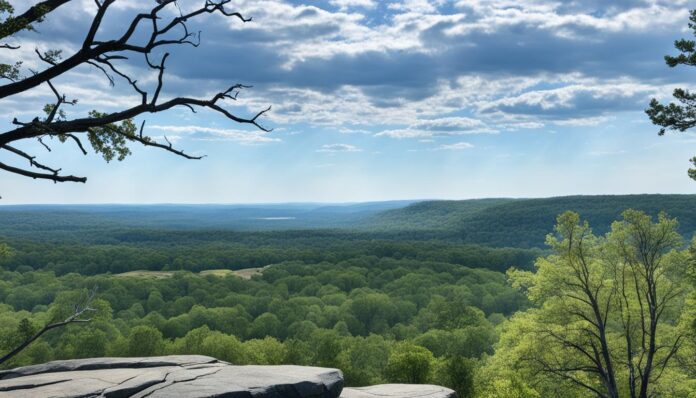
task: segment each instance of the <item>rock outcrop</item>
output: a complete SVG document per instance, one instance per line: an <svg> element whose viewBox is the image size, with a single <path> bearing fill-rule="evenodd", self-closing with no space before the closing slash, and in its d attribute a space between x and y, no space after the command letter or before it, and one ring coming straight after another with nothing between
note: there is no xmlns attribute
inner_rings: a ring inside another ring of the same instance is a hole
<svg viewBox="0 0 696 398"><path fill-rule="evenodd" d="M341 371L334 369L286 365L274 366L236 366L210 357L193 355L141 358L103 358L57 361L44 364L18 368L0 372L0 397L95 397L118 398L124 397L149 398L179 397L196 398L224 397L231 398L357 398L387 397L392 398L452 398L456 396L453 391L438 386L387 385L349 389L343 389L343 377Z"/></svg>
<svg viewBox="0 0 696 398"><path fill-rule="evenodd" d="M345 388L339 398L431 398L456 398L457 396L454 391L443 387L431 385L386 384L367 387L353 388Z"/></svg>
<svg viewBox="0 0 696 398"><path fill-rule="evenodd" d="M116 398L125 397L144 398L179 397L202 398L212 397L247 398L306 398L337 398L341 392L343 383L341 371L334 369L294 366L233 366L210 357L200 356L175 356L171 357L136 358L110 358L58 361L45 364L20 368L0 373L0 397L101 397Z"/></svg>

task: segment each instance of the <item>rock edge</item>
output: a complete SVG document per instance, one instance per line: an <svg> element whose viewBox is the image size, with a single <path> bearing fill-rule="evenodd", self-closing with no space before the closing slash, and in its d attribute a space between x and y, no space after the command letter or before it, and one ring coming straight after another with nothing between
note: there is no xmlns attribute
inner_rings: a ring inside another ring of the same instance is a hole
<svg viewBox="0 0 696 398"><path fill-rule="evenodd" d="M58 361L0 371L0 397L14 398L25 397L57 397L154 398L177 397L204 398L220 397L231 398L433 398L456 398L455 392L440 386L392 384L355 388L343 388L343 376L340 370L336 369L288 365L268 366L237 366L211 357L196 355L183 355L143 358L96 358Z"/></svg>

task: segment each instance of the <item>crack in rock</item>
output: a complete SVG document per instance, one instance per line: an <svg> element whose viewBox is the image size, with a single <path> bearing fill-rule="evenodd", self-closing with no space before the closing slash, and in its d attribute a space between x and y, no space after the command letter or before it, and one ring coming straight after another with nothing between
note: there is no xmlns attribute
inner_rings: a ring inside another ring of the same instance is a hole
<svg viewBox="0 0 696 398"><path fill-rule="evenodd" d="M156 388L151 391L146 392L142 389L143 393L138 395L138 398L143 398L148 397L158 391L162 390L178 383L189 382L208 376L215 374L221 371L222 367L214 371L194 376L187 379L174 380L168 381L167 378L175 371L168 372L164 379L160 384L164 383L164 385L160 387Z"/></svg>
<svg viewBox="0 0 696 398"><path fill-rule="evenodd" d="M60 380L50 381L42 383L36 383L24 384L9 386L5 387L0 385L0 392L11 391L36 388L72 381L72 379L66 379L64 380Z"/></svg>
<svg viewBox="0 0 696 398"><path fill-rule="evenodd" d="M266 366L249 365L237 366L205 356L170 356L147 358L102 358L58 361L0 372L0 397L5 398L51 397L90 398L162 398L175 397L198 398L431 398L457 398L452 390L435 386L397 385L385 385L343 390L343 376L340 370L323 368L288 365Z"/></svg>

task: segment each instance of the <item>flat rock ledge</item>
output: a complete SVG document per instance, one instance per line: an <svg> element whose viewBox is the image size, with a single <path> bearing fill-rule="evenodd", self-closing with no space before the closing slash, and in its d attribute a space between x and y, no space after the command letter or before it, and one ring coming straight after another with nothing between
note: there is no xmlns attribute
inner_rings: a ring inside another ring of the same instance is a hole
<svg viewBox="0 0 696 398"><path fill-rule="evenodd" d="M397 384L386 384L367 387L353 388L344 388L340 398L427 398L457 398L456 393L452 390L443 387L432 385L419 385Z"/></svg>
<svg viewBox="0 0 696 398"><path fill-rule="evenodd" d="M451 390L436 386L390 385L343 389L343 376L340 370L323 368L286 365L276 366L236 366L210 357L194 355L140 358L100 358L57 361L0 372L0 397L79 397L83 398L94 397L120 398L124 397L145 398L181 397L198 398L359 398L385 397L390 398L455 398L456 394Z"/></svg>

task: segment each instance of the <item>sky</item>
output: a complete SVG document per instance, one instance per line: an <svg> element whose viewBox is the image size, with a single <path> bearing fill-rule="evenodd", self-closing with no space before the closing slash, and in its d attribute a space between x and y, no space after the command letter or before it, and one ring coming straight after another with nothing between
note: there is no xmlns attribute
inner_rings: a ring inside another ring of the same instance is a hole
<svg viewBox="0 0 696 398"><path fill-rule="evenodd" d="M17 144L47 164L62 168L63 173L87 176L87 184L55 183L0 173L0 203L210 203L347 202L401 199L460 199L490 197L542 197L579 194L696 193L696 183L687 177L688 160L696 154L696 133L669 134L661 138L643 111L653 96L667 101L675 87L693 88L696 69L666 67L663 56L674 53L673 40L694 34L688 29L688 10L696 7L695 0L306 0L231 0L227 8L254 19L248 23L214 14L188 21L189 31L202 33L200 47L171 47L161 100L181 95L207 98L235 83L253 85L223 105L236 115L248 117L271 105L273 109L259 121L272 132L238 124L213 112L182 108L136 118L137 123L147 119L145 133L162 143L165 136L177 147L205 159L186 160L160 150L133 145L133 154L122 162L106 162L93 152L84 157L72 143L50 142L51 153L35 142ZM0 50L0 63L23 59L25 68L42 69L33 50L62 49L66 56L79 48L96 8L92 0L76 0L53 13L33 31L12 38L20 50ZM84 117L90 109L113 112L138 103L139 97L126 82L117 78L113 87L97 69L85 65L53 81L60 92L80 102L66 111L69 118ZM12 118L30 122L53 97L47 86L41 86L0 102L0 128L10 130ZM134 15L154 5L154 1L118 0L107 13L98 39L118 38ZM157 76L146 67L143 58L134 55L118 63L145 87L153 88ZM185 11L201 6L203 0L180 0L179 7ZM0 161L23 167L21 160L3 152ZM10 1L21 11L27 1ZM160 59L164 51L157 51L151 58Z"/></svg>

